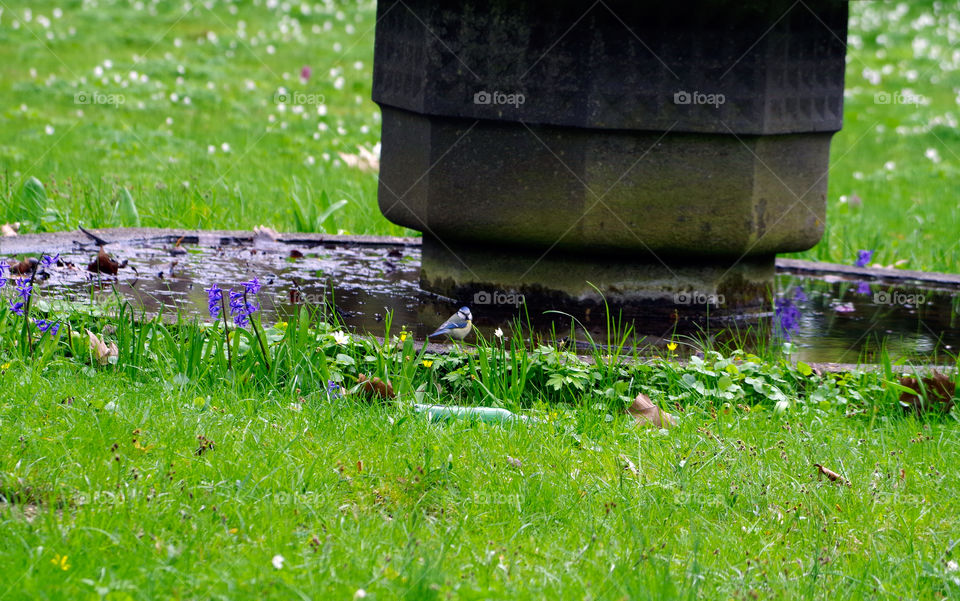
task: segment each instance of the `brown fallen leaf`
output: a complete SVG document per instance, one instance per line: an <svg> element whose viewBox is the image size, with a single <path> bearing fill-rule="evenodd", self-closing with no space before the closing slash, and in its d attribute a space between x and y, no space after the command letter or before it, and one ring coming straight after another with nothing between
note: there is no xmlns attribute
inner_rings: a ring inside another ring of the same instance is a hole
<svg viewBox="0 0 960 601"><path fill-rule="evenodd" d="M395 398L396 395L390 382L384 382L378 377L369 378L363 374L358 374L358 381L361 385L360 390L368 400L372 400L376 398L383 400Z"/></svg>
<svg viewBox="0 0 960 601"><path fill-rule="evenodd" d="M90 349L93 356L100 365L107 365L112 358L118 357L119 351L117 345L111 342L108 346L101 336L100 338L89 330L86 330L88 337Z"/></svg>
<svg viewBox="0 0 960 601"><path fill-rule="evenodd" d="M88 271L95 273L103 273L116 276L119 269L127 266L127 261L119 262L112 258L101 245L97 256L88 266Z"/></svg>
<svg viewBox="0 0 960 601"><path fill-rule="evenodd" d="M7 237L17 236L19 230L20 224L18 221L13 223L8 223L0 225L0 236Z"/></svg>
<svg viewBox="0 0 960 601"><path fill-rule="evenodd" d="M830 481L843 483L847 481L841 476L837 473L815 462L814 465L818 470L819 474L826 476Z"/></svg>
<svg viewBox="0 0 960 601"><path fill-rule="evenodd" d="M299 259L304 257L304 254L300 251L296 249L292 249L289 254L289 258L292 259Z"/></svg>
<svg viewBox="0 0 960 601"><path fill-rule="evenodd" d="M956 384L947 376L934 369L931 377L918 379L911 376L903 376L900 380L901 385L910 389L915 393L902 392L899 399L901 407L905 410L912 411L918 416L926 412L936 412L949 413L954 405L953 398L956 392Z"/></svg>
<svg viewBox="0 0 960 601"><path fill-rule="evenodd" d="M647 395L640 393L634 400L631 405L627 408L627 412L635 419L638 424L649 423L659 428L669 428L676 425L676 419L670 414L661 410L655 405L651 401Z"/></svg>
<svg viewBox="0 0 960 601"><path fill-rule="evenodd" d="M11 275L25 275L33 272L39 263L38 259L31 257L29 257L21 261L12 263L9 264L9 271Z"/></svg>

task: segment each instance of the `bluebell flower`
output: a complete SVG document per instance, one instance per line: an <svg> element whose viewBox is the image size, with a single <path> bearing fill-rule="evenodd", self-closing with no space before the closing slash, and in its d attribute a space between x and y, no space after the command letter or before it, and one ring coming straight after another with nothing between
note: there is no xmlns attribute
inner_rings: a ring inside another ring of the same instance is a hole
<svg viewBox="0 0 960 601"><path fill-rule="evenodd" d="M17 284L17 290L18 296L22 299L24 303L28 301L31 295L32 291L32 286L28 279L20 279Z"/></svg>
<svg viewBox="0 0 960 601"><path fill-rule="evenodd" d="M255 295L259 292L261 288L261 284L259 283L258 278L255 277L247 282L243 282L242 285L248 295Z"/></svg>
<svg viewBox="0 0 960 601"><path fill-rule="evenodd" d="M13 300L9 300L9 309L11 312L20 316L24 316L24 302L21 301L15 302Z"/></svg>
<svg viewBox="0 0 960 601"><path fill-rule="evenodd" d="M48 255L41 255L41 265L45 268L50 268L54 266L58 263L60 256L61 255L58 253L52 257Z"/></svg>
<svg viewBox="0 0 960 601"><path fill-rule="evenodd" d="M259 309L259 306L247 301L243 292L235 292L230 289L229 294L230 302L229 300L230 312L234 319L234 323L239 327L246 327L249 323L249 317Z"/></svg>
<svg viewBox="0 0 960 601"><path fill-rule="evenodd" d="M8 271L9 267L6 262L0 262L0 288L2 288L7 284L7 279L6 272Z"/></svg>
<svg viewBox="0 0 960 601"><path fill-rule="evenodd" d="M206 289L208 296L208 309L209 313L213 319L217 319L220 315L222 298L222 290L214 283L210 288Z"/></svg>
<svg viewBox="0 0 960 601"><path fill-rule="evenodd" d="M327 391L329 398L333 399L342 398L341 386L335 382L329 379L328 384Z"/></svg>
<svg viewBox="0 0 960 601"><path fill-rule="evenodd" d="M868 282L863 281L859 281L857 286L856 293L863 295L871 295L871 288Z"/></svg>
<svg viewBox="0 0 960 601"><path fill-rule="evenodd" d="M799 309L790 298L782 297L775 301L775 311L777 322L778 330L785 340L789 342L793 331L799 330L799 323L801 314Z"/></svg>
<svg viewBox="0 0 960 601"><path fill-rule="evenodd" d="M59 324L58 322L42 319L37 319L34 323L41 332L45 334L49 333L51 337L57 337L59 329Z"/></svg>
<svg viewBox="0 0 960 601"><path fill-rule="evenodd" d="M858 250L858 257L854 265L856 267L866 267L870 262L874 254L874 250Z"/></svg>

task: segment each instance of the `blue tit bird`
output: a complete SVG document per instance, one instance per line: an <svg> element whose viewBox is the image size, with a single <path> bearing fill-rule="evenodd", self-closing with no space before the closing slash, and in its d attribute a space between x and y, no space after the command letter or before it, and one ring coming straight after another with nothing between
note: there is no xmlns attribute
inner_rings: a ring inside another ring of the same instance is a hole
<svg viewBox="0 0 960 601"><path fill-rule="evenodd" d="M472 326L472 313L468 307L461 307L458 312L445 321L437 330L428 336L428 338L444 334L455 340L462 340L470 333Z"/></svg>

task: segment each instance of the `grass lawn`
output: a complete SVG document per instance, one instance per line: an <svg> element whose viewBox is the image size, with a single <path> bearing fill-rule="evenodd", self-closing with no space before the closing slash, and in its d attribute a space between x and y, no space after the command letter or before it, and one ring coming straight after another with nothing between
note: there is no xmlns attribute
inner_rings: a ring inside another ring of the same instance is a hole
<svg viewBox="0 0 960 601"><path fill-rule="evenodd" d="M585 360L551 346L526 347L512 334L444 355L425 353L395 323L384 341L356 338L306 310L289 323L232 326L229 340L221 323L133 322L128 306L54 313L38 291L18 309L15 280L0 277L5 284L0 318L0 599L609 599L954 598L960 595L960 511L958 411L914 417L897 406L901 390L888 364L880 373L820 374L771 345L760 358L729 347L712 350L682 366L670 356L650 362L597 354ZM24 231L127 225L247 228L263 223L282 230L404 234L378 214L375 171L348 165L378 142L378 109L369 101L374 4L230 3L71 1L59 3L0 0L0 222L22 221ZM959 2L899 3L852 2L846 128L834 140L828 236L805 257L852 263L858 249L876 249L875 263L956 272L960 210L956 201ZM534 419L523 423L429 422L414 404L498 406ZM678 418L675 428L637 426L624 408L641 392ZM390 381L397 398L378 403L357 384L360 374ZM50 204L34 204L22 191L30 176L43 181ZM876 102L877 92L924 96L916 105Z"/></svg>
<svg viewBox="0 0 960 601"><path fill-rule="evenodd" d="M413 233L388 223L376 209L376 172L349 166L340 155L359 155L358 146L371 151L379 140L379 110L370 99L375 3L366 1L305 4L281 2L234 3L218 1L184 4L176 2L5 0L0 5L0 222L23 221L25 230L73 229L79 221L97 228L135 223L118 207L119 187L129 187L143 225L246 229L262 223L281 231L340 231L373 234ZM958 119L960 95L959 0L908 3L851 2L845 126L833 144L827 234L820 246L800 256L846 263L854 261L858 249L875 249L878 264L956 272L960 263L960 208L954 194L960 169ZM32 175L47 185L52 210L37 215L21 198L22 183ZM348 202L330 215L324 210L343 199ZM310 67L309 79L301 80L302 67Z"/></svg>
<svg viewBox="0 0 960 601"><path fill-rule="evenodd" d="M0 318L0 567L5 575L0 598L280 598L592 598L947 598L960 592L956 555L960 440L955 415L926 414L919 420L901 411L893 374L820 374L783 356L710 351L682 367L669 357L648 364L596 353L590 362L550 346L528 348L515 336L444 355L429 354L402 331L384 340L354 338L303 311L293 322L233 329L228 353L222 328L209 324L130 323L129 315L60 315L59 337L22 327L25 319L3 308ZM414 404L497 405L534 419L523 423L429 422ZM678 417L677 427L637 426L624 409L639 392ZM381 403L358 384L360 374L390 382L397 398Z"/></svg>
<svg viewBox="0 0 960 601"><path fill-rule="evenodd" d="M958 537L957 423L927 423L881 414L846 418L836 407L775 413L768 406L722 409L703 402L687 405L679 427L666 431L633 428L628 419L583 404L543 408L544 423L510 427L463 423L433 424L406 412L313 395L295 411L287 394L231 390L228 386L162 383L137 384L106 371L78 378L75 369L52 366L48 369L8 368L0 395L0 491L20 496L21 505L0 509L0 563L5 575L0 598L351 599L362 588L370 599L708 598L917 599L952 598L960 592L960 574L949 553ZM819 477L813 463L823 464L850 480L850 486Z"/></svg>

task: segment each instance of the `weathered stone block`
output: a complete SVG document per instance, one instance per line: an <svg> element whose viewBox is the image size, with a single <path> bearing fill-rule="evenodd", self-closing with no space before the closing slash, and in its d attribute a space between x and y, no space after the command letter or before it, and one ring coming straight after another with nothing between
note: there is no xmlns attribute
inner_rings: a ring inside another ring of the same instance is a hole
<svg viewBox="0 0 960 601"><path fill-rule="evenodd" d="M775 253L809 249L820 239L824 226L830 137L841 125L847 4L838 0L717 2L706 0L666 3L539 3L532 0L446 3L386 0L379 3L373 93L384 113L379 201L382 212L392 221L424 232L423 282L433 290L461 295L484 286L556 292L577 298L593 294L586 281L624 300L670 299L678 289L697 285L705 293L725 290L732 308L761 305L766 299Z"/></svg>

